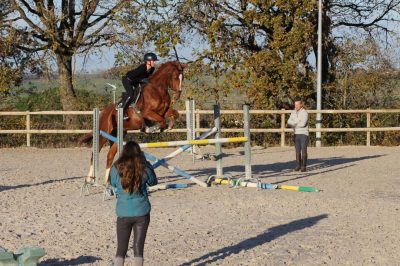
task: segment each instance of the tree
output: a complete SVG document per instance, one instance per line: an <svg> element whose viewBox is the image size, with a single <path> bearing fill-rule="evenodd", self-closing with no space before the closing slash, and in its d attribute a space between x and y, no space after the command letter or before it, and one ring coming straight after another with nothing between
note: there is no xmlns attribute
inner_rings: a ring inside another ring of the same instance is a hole
<svg viewBox="0 0 400 266"><path fill-rule="evenodd" d="M339 52L344 51L340 47L343 42L347 39L353 39L356 35L359 39L360 44L364 40L374 43L379 41L382 36L386 39L389 35L394 33L393 29L395 29L399 21L399 14L400 0L381 0L383 1L369 0L360 1L354 0L324 0L323 17L323 38L322 71L322 81L325 92L323 94L325 102L335 101L326 97L331 94L325 90L336 86L337 71L336 66L336 62L340 56ZM317 57L317 44L315 41L314 46L315 59Z"/></svg>
<svg viewBox="0 0 400 266"><path fill-rule="evenodd" d="M8 92L11 85L16 84L21 80L21 69L18 69L17 64L20 60L18 60L20 57L18 52L13 44L16 43L16 36L9 33L9 29L5 26L6 22L6 18L8 14L12 12L10 2L6 1L0 3L0 95L6 95Z"/></svg>
<svg viewBox="0 0 400 266"><path fill-rule="evenodd" d="M218 102L220 96L231 95L232 91L240 90L247 96L243 100L251 103L256 107L279 108L288 107L295 94L309 95L312 91L313 77L308 57L312 49L314 34L314 28L313 21L316 8L315 2L309 1L289 1L285 0L275 1L243 0L239 1L205 0L174 1L174 5L165 5L165 1L151 1L153 13L151 22L152 28L151 35L155 44L160 51L165 53L177 44L192 46L194 50L198 67L216 81L210 91ZM198 36L195 44L192 40L192 36ZM202 44L199 48L199 38ZM200 72L193 71L194 75Z"/></svg>
<svg viewBox="0 0 400 266"><path fill-rule="evenodd" d="M17 34L24 37L28 40L22 44L17 45L18 48L28 53L37 53L42 56L47 55L54 57L58 67L60 90L60 96L62 104L64 110L73 110L76 95L73 84L73 74L72 63L75 55L85 53L89 53L101 47L114 45L118 40L118 36L124 34L122 31L123 25L119 24L121 16L125 14L129 14L134 18L136 8L132 1L120 0L111 1L101 0L92 1L90 0L61 0L57 1L51 0L37 0L33 1L23 0L9 0L12 5L13 12L8 15L8 26Z"/></svg>

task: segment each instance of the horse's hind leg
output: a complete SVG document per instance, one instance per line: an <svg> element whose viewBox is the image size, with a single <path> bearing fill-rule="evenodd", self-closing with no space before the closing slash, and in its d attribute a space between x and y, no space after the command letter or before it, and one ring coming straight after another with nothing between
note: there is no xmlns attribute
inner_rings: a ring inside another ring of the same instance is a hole
<svg viewBox="0 0 400 266"><path fill-rule="evenodd" d="M117 152L117 143L113 143L110 148L107 155L106 169L104 179L104 185L106 186L108 185L110 181L109 180L109 176L110 170L114 160L114 158Z"/></svg>
<svg viewBox="0 0 400 266"><path fill-rule="evenodd" d="M167 118L168 120L168 126L167 130L168 130L172 129L176 121L179 117L179 113L174 109L173 108L169 108L165 114L164 116L166 120Z"/></svg>

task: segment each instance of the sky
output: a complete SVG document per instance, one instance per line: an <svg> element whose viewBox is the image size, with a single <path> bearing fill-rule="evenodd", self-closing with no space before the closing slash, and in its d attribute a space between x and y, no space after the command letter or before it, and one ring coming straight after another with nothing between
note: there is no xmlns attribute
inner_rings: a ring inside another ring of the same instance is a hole
<svg viewBox="0 0 400 266"><path fill-rule="evenodd" d="M114 66L116 50L112 48L105 47L100 50L99 53L84 57L86 56L79 55L75 57L75 71L77 74L86 72L87 73L95 73L104 70L106 70ZM176 48L178 53L179 57L182 57L186 59L193 59L192 55L193 47L183 47L178 45ZM195 47L198 49L202 49L202 45L201 47ZM197 45L202 42L195 42ZM164 58L158 58L162 60Z"/></svg>
<svg viewBox="0 0 400 266"><path fill-rule="evenodd" d="M90 73L94 73L102 70L106 70L114 66L115 60L114 56L115 54L115 50L107 47L105 47L100 50L100 53L95 54L86 56L80 55L75 56L75 72L78 73L84 73L82 72Z"/></svg>

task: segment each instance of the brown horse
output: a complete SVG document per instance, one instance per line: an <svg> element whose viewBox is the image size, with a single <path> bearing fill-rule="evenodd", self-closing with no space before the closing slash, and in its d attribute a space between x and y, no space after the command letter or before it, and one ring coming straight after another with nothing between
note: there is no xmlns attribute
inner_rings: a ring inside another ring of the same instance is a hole
<svg viewBox="0 0 400 266"><path fill-rule="evenodd" d="M183 71L186 65L176 62L168 62L161 65L155 73L151 77L148 82L143 88L135 108L130 107L127 111L128 120L124 120L123 125L124 131L129 130L135 130L139 129L149 133L154 132L158 129L162 131L171 129L179 115L177 111L170 107L171 99L168 89L174 90L174 99L179 100L183 78ZM111 104L100 112L100 117L99 128L103 131L115 135L117 128L117 112L115 104ZM108 177L117 149L117 144L113 142L107 155L106 171L104 180L104 184L107 184ZM94 178L93 176L93 155L92 153L91 166L88 175L85 180L87 182L92 182ZM93 137L92 133L89 133L80 140L80 143L89 143ZM99 152L108 140L101 136L99 137ZM167 129L167 118L169 121Z"/></svg>

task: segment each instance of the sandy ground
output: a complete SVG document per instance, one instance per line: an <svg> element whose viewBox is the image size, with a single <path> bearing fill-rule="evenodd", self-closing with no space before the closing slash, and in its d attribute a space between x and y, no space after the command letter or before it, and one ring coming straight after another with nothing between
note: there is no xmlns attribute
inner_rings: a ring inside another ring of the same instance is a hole
<svg viewBox="0 0 400 266"><path fill-rule="evenodd" d="M305 173L292 173L294 152L292 148L253 148L253 175L268 183L310 186L314 186L323 191L316 193L306 193L278 190L259 190L252 188L230 188L226 186L203 188L196 186L181 190L164 190L151 193L152 210L151 222L145 245L145 265L382 265L400 265L400 173L400 147L329 147L331 148L309 148L309 171ZM90 195L80 197L80 187L87 172L90 153L89 148L59 149L18 148L14 149L0 149L0 246L8 250L14 251L21 247L31 245L44 247L47 255L40 260L40 265L110 265L116 250L114 199L102 201L101 189L92 188ZM215 172L215 161L192 161L192 157L186 153L170 162L204 180ZM242 149L223 149L227 155L224 159L225 172L234 176L242 176L244 170ZM156 170L161 182L185 182L161 169ZM173 149L157 149L150 152L160 157L169 153ZM101 152L101 175L104 173L105 152Z"/></svg>

